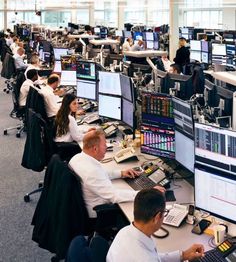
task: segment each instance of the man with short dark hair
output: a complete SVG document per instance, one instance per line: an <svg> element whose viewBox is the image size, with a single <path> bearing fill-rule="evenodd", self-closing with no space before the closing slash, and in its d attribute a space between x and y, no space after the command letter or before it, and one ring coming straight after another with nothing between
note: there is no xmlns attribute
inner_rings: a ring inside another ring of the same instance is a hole
<svg viewBox="0 0 236 262"><path fill-rule="evenodd" d="M183 72L183 66L184 66L190 63L190 52L188 47L186 46L187 42L185 38L181 37L180 39L179 37L179 49L176 51L176 55L174 59L173 59L175 63L179 65L180 67L181 72Z"/></svg>
<svg viewBox="0 0 236 262"><path fill-rule="evenodd" d="M182 74L181 71L180 66L177 64L171 64L170 66L169 73L176 74Z"/></svg>
<svg viewBox="0 0 236 262"><path fill-rule="evenodd" d="M26 79L23 83L20 89L19 101L19 105L21 106L25 106L26 104L27 96L29 92L29 90L32 85L32 87L34 86L34 82L38 80L38 71L34 69L32 69L28 71L26 75Z"/></svg>
<svg viewBox="0 0 236 262"><path fill-rule="evenodd" d="M153 233L160 229L163 222L164 217L168 212L165 208L166 203L164 194L156 189L147 189L139 192L136 196L134 202L134 222L130 225L125 227L118 232L108 252L106 259L107 262L145 262L143 261L152 262L178 262L188 260L190 261L203 256L204 250L203 246L199 244L194 244L188 249L182 252L182 254L178 251L168 253L160 254L157 252L155 243L151 237Z"/></svg>

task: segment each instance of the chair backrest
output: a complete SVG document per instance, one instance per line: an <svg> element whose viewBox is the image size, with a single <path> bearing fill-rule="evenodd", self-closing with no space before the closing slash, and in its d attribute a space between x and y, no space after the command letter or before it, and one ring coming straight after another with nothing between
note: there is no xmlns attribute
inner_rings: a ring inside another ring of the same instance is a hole
<svg viewBox="0 0 236 262"><path fill-rule="evenodd" d="M9 79L15 75L16 71L16 69L13 56L9 53L7 52L5 55L4 62L3 60L2 67L1 76L5 78Z"/></svg>
<svg viewBox="0 0 236 262"><path fill-rule="evenodd" d="M106 240L102 237L98 235L94 236L88 244L88 242L82 235L76 237L72 240L68 250L67 255L65 262L79 262L77 261L84 262L105 262L106 260L106 256L108 252L109 248L109 244L107 240Z"/></svg>
<svg viewBox="0 0 236 262"><path fill-rule="evenodd" d="M56 254L58 258L63 259L65 256L71 240L77 235L83 235L88 234L88 213L84 202L82 188L81 184L74 173L70 169L66 163L62 161L58 155L53 155L49 163L45 174L44 187L35 211L32 223L34 226L33 235L32 239L37 242L39 246Z"/></svg>

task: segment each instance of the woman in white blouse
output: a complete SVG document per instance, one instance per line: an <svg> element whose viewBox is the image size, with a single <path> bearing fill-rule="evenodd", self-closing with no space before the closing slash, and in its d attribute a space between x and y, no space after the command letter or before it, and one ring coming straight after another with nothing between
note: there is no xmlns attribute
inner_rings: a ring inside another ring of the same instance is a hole
<svg viewBox="0 0 236 262"><path fill-rule="evenodd" d="M61 106L55 118L55 129L56 131L55 142L72 142L74 141L78 142L82 140L84 135L83 131L79 130L79 128L75 119L75 116L78 109L78 102L77 97L73 94L66 94L63 98Z"/></svg>

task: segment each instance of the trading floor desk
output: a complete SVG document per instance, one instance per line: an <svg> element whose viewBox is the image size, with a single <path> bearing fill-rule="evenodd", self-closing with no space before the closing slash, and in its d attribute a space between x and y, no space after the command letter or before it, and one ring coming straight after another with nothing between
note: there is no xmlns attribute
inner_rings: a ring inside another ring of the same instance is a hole
<svg viewBox="0 0 236 262"><path fill-rule="evenodd" d="M191 246L192 244L197 243L202 243L207 251L212 248L208 245L208 241L211 236L204 234L198 235L191 233L192 225L188 225L184 221L179 228L176 228L171 226L163 225L170 233L168 237L161 239L153 238L156 240L158 251L163 252L167 252L177 250L184 250ZM176 199L176 203L183 204L189 204L193 203L194 199L194 195L193 188L189 183L184 180L176 180L175 182L171 181L171 190L174 190L175 195ZM155 159L147 155L143 155L147 158L139 156L140 161L124 163L117 164L114 160L108 163L104 164L104 167L110 169L118 169L122 170L141 165L145 161L147 161L146 158L150 159ZM127 202L125 203L120 203L119 205L122 210L131 223L133 220L133 202ZM116 179L118 180L113 180L113 184L118 188L130 189L131 188L125 181L121 179ZM167 205L173 203L175 202L167 202ZM106 157L110 157L107 153ZM152 161L155 162L155 160Z"/></svg>

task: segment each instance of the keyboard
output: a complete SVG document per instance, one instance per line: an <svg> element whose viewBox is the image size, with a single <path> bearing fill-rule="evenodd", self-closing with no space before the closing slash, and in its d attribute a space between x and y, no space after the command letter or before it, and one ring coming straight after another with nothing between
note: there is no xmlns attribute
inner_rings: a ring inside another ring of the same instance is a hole
<svg viewBox="0 0 236 262"><path fill-rule="evenodd" d="M205 252L205 256L197 260L197 262L226 262L227 260L223 257L222 257L221 253L216 249L215 249Z"/></svg>
<svg viewBox="0 0 236 262"><path fill-rule="evenodd" d="M148 189L153 187L156 186L156 183L155 183L147 177L146 176L141 174L140 176L133 179L131 178L126 178L125 180L129 185L130 186L135 190L138 191L136 190Z"/></svg>

